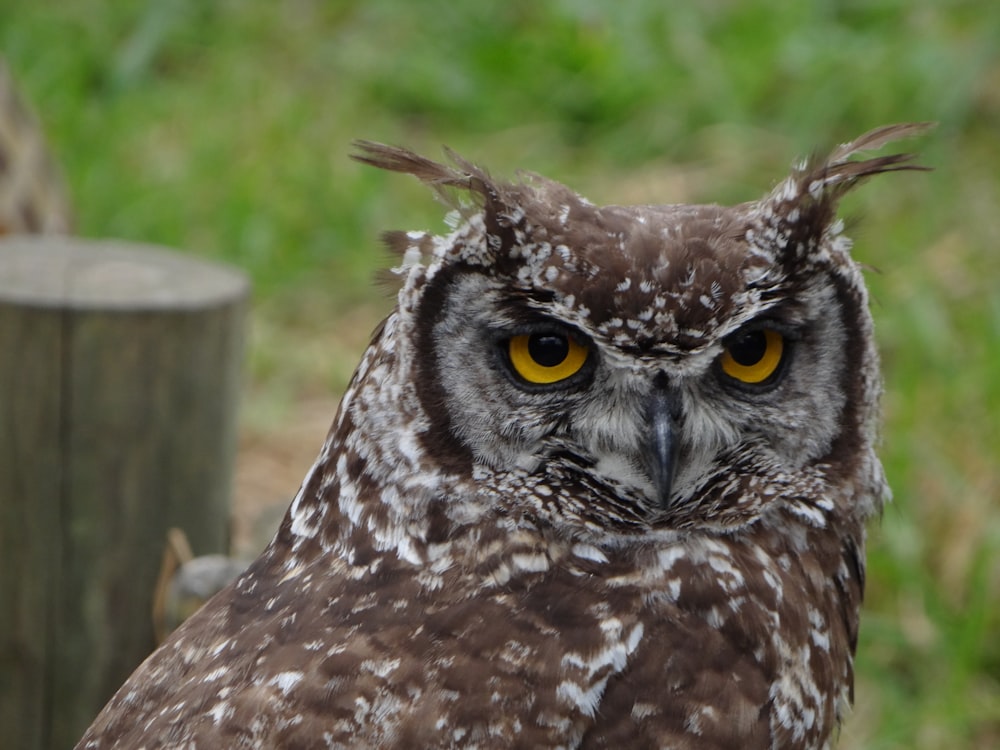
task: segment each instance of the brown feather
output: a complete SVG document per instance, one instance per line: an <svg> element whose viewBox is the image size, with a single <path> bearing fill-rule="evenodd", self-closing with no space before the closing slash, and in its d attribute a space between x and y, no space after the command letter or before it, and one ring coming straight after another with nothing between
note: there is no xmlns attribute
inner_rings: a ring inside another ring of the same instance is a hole
<svg viewBox="0 0 1000 750"><path fill-rule="evenodd" d="M838 163L861 151L879 149L888 143L902 139L916 137L924 134L936 126L935 122L920 122L918 123L904 123L885 125L869 131L851 141L836 148L827 159L828 164Z"/></svg>

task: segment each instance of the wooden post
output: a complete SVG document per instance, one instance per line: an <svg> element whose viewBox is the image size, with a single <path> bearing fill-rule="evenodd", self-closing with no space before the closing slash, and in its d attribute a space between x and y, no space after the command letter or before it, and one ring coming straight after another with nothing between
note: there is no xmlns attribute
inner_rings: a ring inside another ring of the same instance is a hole
<svg viewBox="0 0 1000 750"><path fill-rule="evenodd" d="M55 237L14 237L0 241L0 737L5 748L71 748L96 713L153 646L151 600L168 528L176 525L186 532L196 554L227 552L231 477L248 283L242 273L160 249L124 243Z"/></svg>

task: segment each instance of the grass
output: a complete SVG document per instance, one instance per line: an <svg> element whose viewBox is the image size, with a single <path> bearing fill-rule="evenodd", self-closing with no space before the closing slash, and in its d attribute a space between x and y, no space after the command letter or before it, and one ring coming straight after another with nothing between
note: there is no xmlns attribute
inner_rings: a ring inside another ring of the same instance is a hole
<svg viewBox="0 0 1000 750"><path fill-rule="evenodd" d="M843 748L985 748L1000 745L1000 252L1000 4L988 0L841 2L730 0L690 3L509 0L505 3L385 0L264 2L167 0L158 3L38 0L0 8L0 49L41 115L73 190L81 233L161 243L238 265L252 274L256 296L246 409L250 428L283 415L281 404L342 388L365 342L366 330L391 303L368 279L386 262L375 238L383 228L440 228L440 208L413 182L360 167L345 158L353 138L383 139L437 155L441 142L505 175L523 167L564 180L598 202L738 201L756 197L780 178L793 158L894 120L938 120L939 129L913 146L935 173L883 177L849 197L844 211L863 220L855 231L858 258L882 271L869 275L887 382L883 458L897 499L871 531L869 583L859 656L858 705L842 736Z"/></svg>

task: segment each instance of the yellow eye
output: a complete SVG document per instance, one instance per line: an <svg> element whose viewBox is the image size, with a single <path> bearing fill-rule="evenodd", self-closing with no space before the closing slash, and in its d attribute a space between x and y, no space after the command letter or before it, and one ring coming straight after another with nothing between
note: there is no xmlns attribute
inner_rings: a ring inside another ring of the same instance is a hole
<svg viewBox="0 0 1000 750"><path fill-rule="evenodd" d="M565 380L578 372L586 362L589 348L580 344L565 334L553 332L538 333L518 335L511 338L508 345L508 351L511 364L518 375L526 381L533 384L550 384Z"/></svg>
<svg viewBox="0 0 1000 750"><path fill-rule="evenodd" d="M727 344L720 361L723 372L734 379L744 383L755 384L764 382L776 372L781 362L784 348L784 340L781 334L771 329L758 329L739 334Z"/></svg>

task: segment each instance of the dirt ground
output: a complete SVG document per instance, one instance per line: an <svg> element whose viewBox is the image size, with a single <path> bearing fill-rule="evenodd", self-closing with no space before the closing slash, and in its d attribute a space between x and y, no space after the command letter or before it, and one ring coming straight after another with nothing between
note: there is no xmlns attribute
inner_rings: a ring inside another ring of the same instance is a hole
<svg viewBox="0 0 1000 750"><path fill-rule="evenodd" d="M255 558L272 537L306 473L316 458L336 413L339 399L332 397L299 401L292 406L287 419L266 428L256 427L244 429L240 437L235 465L233 497L232 555L248 559Z"/></svg>

